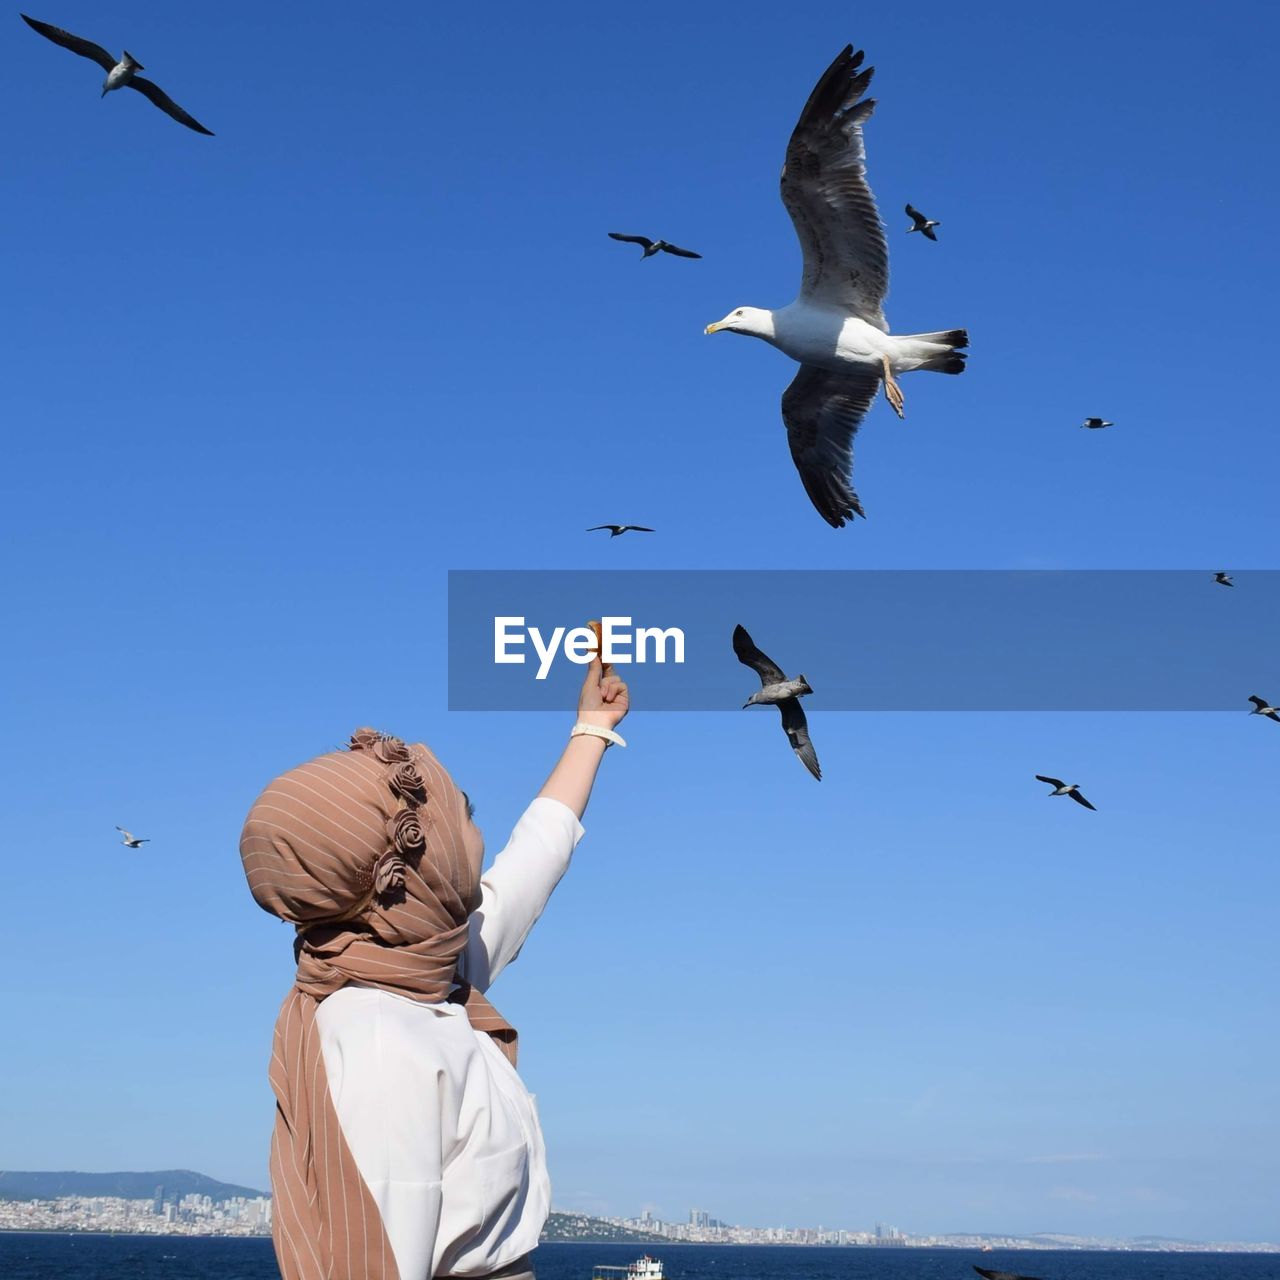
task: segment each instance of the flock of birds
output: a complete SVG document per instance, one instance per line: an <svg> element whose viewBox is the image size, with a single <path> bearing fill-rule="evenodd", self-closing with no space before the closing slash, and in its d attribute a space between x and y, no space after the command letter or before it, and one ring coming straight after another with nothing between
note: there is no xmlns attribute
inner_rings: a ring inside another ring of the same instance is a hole
<svg viewBox="0 0 1280 1280"><path fill-rule="evenodd" d="M853 438L881 389L897 416L904 417L904 398L897 376L918 370L957 375L964 370L968 333L960 328L905 335L891 334L882 308L888 287L888 247L875 199L867 180L863 126L874 110L875 100L864 96L874 74L851 45L842 50L811 92L787 145L780 192L804 252L802 278L797 299L781 309L740 306L704 330L709 334L724 331L760 338L787 354L801 366L780 402L792 458L810 500L824 520L836 528L865 512L851 482ZM118 58L99 44L22 13L28 26L50 42L97 63L106 73L100 96L122 88L133 88L179 123L205 136L213 133L138 72L146 68L126 50ZM693 260L702 255L662 239L611 231L612 239L642 247L642 260L662 253ZM908 230L936 242L935 228L942 225L907 203ZM1091 417L1081 425L1095 429L1113 424Z"/></svg>
<svg viewBox="0 0 1280 1280"><path fill-rule="evenodd" d="M900 419L905 402L897 376L920 370L956 375L964 371L968 338L964 328L903 335L891 334L882 309L888 286L888 244L867 175L863 128L876 103L864 96L874 73L850 44L834 59L809 96L787 145L780 192L801 244L803 264L799 295L780 310L741 305L705 329L707 334L725 331L763 339L801 366L780 400L792 459L813 507L833 528L865 513L851 482L853 438L881 390ZM732 635L737 659L757 672L762 686L743 705L776 705L788 743L810 774L820 781L822 774L800 699L814 692L802 674L789 679L739 624ZM98 64L106 73L100 97L121 88L133 88L176 121L207 137L213 133L139 72L145 67L125 49L118 58L99 44L22 13L25 24L52 43ZM642 260L662 254L697 260L703 255L660 238L610 231L613 240L640 246ZM904 209L912 224L906 229L937 243L936 228L942 225L908 203ZM1093 811L1078 785L1037 773L1053 796L1066 796ZM587 531L608 531L611 539L630 532L653 533L651 526L603 523ZM1252 694L1253 713L1280 722L1280 709ZM119 827L124 845L135 850L147 841ZM1097 431L1115 423L1091 415L1079 425ZM1235 586L1230 574L1219 570L1213 580L1226 588Z"/></svg>
<svg viewBox="0 0 1280 1280"><path fill-rule="evenodd" d="M852 485L852 441L881 389L899 419L904 417L904 399L897 375L920 370L956 375L964 371L968 336L964 328L905 335L890 334L883 307L888 287L888 243L867 176L863 128L876 103L865 96L874 68L862 69L863 54L849 46L842 50L811 92L787 145L780 191L802 247L803 267L799 295L785 308L739 307L704 330L708 334L725 331L763 339L801 365L782 397L781 406L793 462L811 502L823 519L836 528L866 513ZM610 231L611 239L642 246L642 260L664 252L683 258L701 258L700 254L659 239ZM908 234L919 233L935 243L940 222L907 203ZM1079 425L1091 431L1111 427L1114 422L1090 415Z"/></svg>
<svg viewBox="0 0 1280 1280"><path fill-rule="evenodd" d="M793 462L814 508L834 528L865 512L851 484L853 438L881 389L900 419L905 403L895 375L920 370L954 374L963 373L968 337L964 329L907 335L891 335L882 310L888 284L888 245L867 176L863 128L876 103L865 96L874 68L862 69L863 53L849 45L831 63L806 102L787 147L780 190L803 250L800 295L787 307L775 310L743 306L706 328L707 334L726 330L763 339L797 361L801 367L781 399ZM739 624L732 635L737 659L757 672L762 686L744 705L777 705L790 746L814 779L821 780L821 770L800 699L814 692L803 675L788 679ZM644 259L663 251L688 259L702 256L659 239L609 232L611 239L642 245ZM1077 784L1037 774L1053 797L1068 796L1086 809L1096 810ZM912 224L906 230L936 242L939 223L908 203L904 209ZM1254 713L1280 721L1280 712L1253 694ZM1114 421L1090 415L1079 426L1090 431L1114 427ZM613 537L644 526L604 524ZM1232 588L1232 576L1219 570L1213 581Z"/></svg>
<svg viewBox="0 0 1280 1280"><path fill-rule="evenodd" d="M739 661L755 670L760 677L762 688L743 705L776 705L781 713L783 729L794 752L811 775L819 781L822 777L817 755L809 734L807 719L798 699L814 692L803 673L788 679L780 667L757 647L746 630L739 623L732 634L733 649ZM1085 808L1096 811L1096 807L1083 794L1079 785L1046 775L1035 774L1035 779L1050 786L1050 797L1069 797ZM1254 708L1249 714L1280 722L1280 709L1258 695L1250 695L1248 700ZM1233 588L1235 584L1230 574L1219 570L1212 577L1216 584Z"/></svg>

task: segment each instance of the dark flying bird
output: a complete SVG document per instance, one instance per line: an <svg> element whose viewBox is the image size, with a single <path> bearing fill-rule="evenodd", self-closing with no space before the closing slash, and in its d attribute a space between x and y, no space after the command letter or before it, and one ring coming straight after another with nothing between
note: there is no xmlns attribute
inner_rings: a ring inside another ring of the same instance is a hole
<svg viewBox="0 0 1280 1280"><path fill-rule="evenodd" d="M1092 430L1106 428L1114 425L1114 423L1097 417L1088 417L1080 424L1082 428Z"/></svg>
<svg viewBox="0 0 1280 1280"><path fill-rule="evenodd" d="M132 88L140 92L159 108L178 122L199 133L209 136L213 134L173 101L154 83L136 74L144 66L125 50L119 61L103 47L52 25L38 21L22 14L23 20L34 30L51 41L72 52L96 62L108 73L102 87L102 98L111 91L124 87Z"/></svg>
<svg viewBox="0 0 1280 1280"><path fill-rule="evenodd" d="M149 838L139 838L134 836L127 830L117 825L116 829L122 834L122 844L132 849L140 848L141 844L150 842Z"/></svg>
<svg viewBox="0 0 1280 1280"><path fill-rule="evenodd" d="M618 241L637 244L643 247L642 260L654 255L661 251L677 256L694 259L700 259L703 255L677 246L660 239L655 241L643 236L630 235L610 232L609 237Z"/></svg>
<svg viewBox="0 0 1280 1280"><path fill-rule="evenodd" d="M1034 1277L1025 1276L1010 1272L988 1269L972 1264L975 1272L989 1280L1038 1280Z"/></svg>
<svg viewBox="0 0 1280 1280"><path fill-rule="evenodd" d="M813 691L802 674L789 681L781 669L757 648L744 627L737 625L733 634L733 647L739 661L755 670L760 678L762 687L744 703L744 708L754 704L775 704L781 712L782 726L795 753L815 779L821 780L820 766L808 732L807 720L799 699Z"/></svg>
<svg viewBox="0 0 1280 1280"><path fill-rule="evenodd" d="M1269 704L1263 699L1253 694L1248 700L1254 704L1254 709L1249 715L1261 715L1280 722L1280 709Z"/></svg>
<svg viewBox="0 0 1280 1280"><path fill-rule="evenodd" d="M1230 575L1225 571L1217 571L1214 576L1214 580L1217 584L1229 587L1233 587L1234 583Z"/></svg>
<svg viewBox="0 0 1280 1280"><path fill-rule="evenodd" d="M599 526L591 527L585 531L592 531L609 530L611 533L611 538L619 536L628 531L653 532L652 528L627 524L620 525L616 524L607 524Z"/></svg>
<svg viewBox="0 0 1280 1280"><path fill-rule="evenodd" d="M781 309L740 306L704 330L709 334L726 331L762 339L801 365L782 397L781 410L792 458L809 499L824 520L836 528L865 513L851 483L853 438L881 390L899 417L903 417L903 397L896 376L917 369L957 375L965 368L966 331L961 329L913 334L891 334L883 309L889 278L887 237L868 181L863 129L876 103L865 95L873 69L862 69L863 54L847 46L826 70L807 100L788 143L781 178L781 197L793 223L804 257L798 298Z"/></svg>
<svg viewBox="0 0 1280 1280"><path fill-rule="evenodd" d="M1091 810L1095 810L1095 806L1090 803L1080 792L1078 784L1067 784L1058 779L1042 775L1035 775L1036 779L1050 785L1055 789L1049 795L1056 796L1068 795L1079 804Z"/></svg>
<svg viewBox="0 0 1280 1280"><path fill-rule="evenodd" d="M922 232L926 238L936 242L937 238L932 229L941 223L928 218L908 203L905 207L905 212L913 221L913 225L907 229L907 233Z"/></svg>

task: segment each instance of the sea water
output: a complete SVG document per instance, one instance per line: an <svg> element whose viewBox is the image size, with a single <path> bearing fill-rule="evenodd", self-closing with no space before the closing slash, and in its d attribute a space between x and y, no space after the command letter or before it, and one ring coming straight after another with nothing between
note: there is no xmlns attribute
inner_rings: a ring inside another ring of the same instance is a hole
<svg viewBox="0 0 1280 1280"><path fill-rule="evenodd" d="M624 1265L647 1251L664 1262L667 1280L974 1280L973 1264L1054 1280L1280 1280L1280 1254L1239 1254L1000 1250L988 1253L964 1249L564 1243L541 1246L534 1259L538 1280L590 1280L593 1264ZM270 1243L268 1239L0 1232L0 1276L5 1280L279 1280Z"/></svg>

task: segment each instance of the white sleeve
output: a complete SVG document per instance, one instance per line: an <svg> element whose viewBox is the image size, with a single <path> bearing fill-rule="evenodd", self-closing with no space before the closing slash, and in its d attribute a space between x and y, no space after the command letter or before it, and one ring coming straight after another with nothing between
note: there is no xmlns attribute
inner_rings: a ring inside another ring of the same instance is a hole
<svg viewBox="0 0 1280 1280"><path fill-rule="evenodd" d="M568 866L573 852L584 831L575 814L564 804L548 797L536 797L517 823L510 840L481 879L482 901L470 917L468 941L460 958L460 976L481 991L486 991L504 967L516 958L528 934Z"/></svg>

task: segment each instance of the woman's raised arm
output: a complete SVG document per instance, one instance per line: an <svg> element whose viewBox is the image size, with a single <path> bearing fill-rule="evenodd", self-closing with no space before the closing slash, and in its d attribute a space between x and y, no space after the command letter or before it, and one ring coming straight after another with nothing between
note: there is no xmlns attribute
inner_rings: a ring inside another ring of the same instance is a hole
<svg viewBox="0 0 1280 1280"><path fill-rule="evenodd" d="M470 918L469 939L460 960L460 975L484 992L517 954L566 868L582 831L578 821L585 810L599 764L609 744L607 739L583 734L571 738L543 788L517 825L511 839L481 880L481 904ZM596 660L590 664L579 699L578 721L612 731L628 712L627 686ZM538 804L548 799L556 804Z"/></svg>
<svg viewBox="0 0 1280 1280"><path fill-rule="evenodd" d="M538 795L557 800L569 807L580 820L584 814L601 760L609 744L607 739L584 734L570 738L559 760ZM626 684L615 674L612 665L603 668L598 656L589 665L579 697L577 722L613 731L629 711L629 696Z"/></svg>

